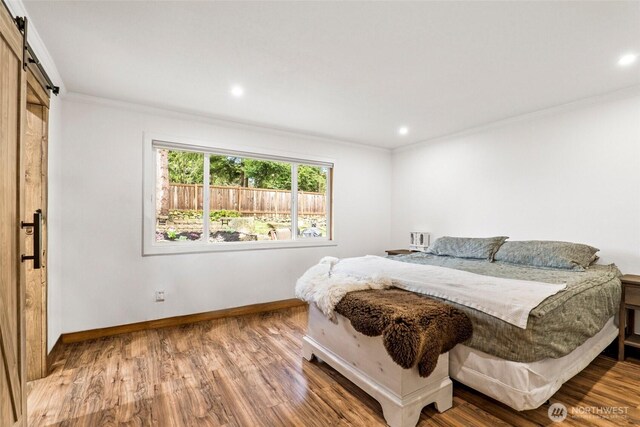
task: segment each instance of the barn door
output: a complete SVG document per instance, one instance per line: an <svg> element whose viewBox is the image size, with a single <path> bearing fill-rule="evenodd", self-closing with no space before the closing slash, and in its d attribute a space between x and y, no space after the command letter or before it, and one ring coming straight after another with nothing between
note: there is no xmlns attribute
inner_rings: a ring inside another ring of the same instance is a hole
<svg viewBox="0 0 640 427"><path fill-rule="evenodd" d="M24 232L21 228L22 207L24 202L21 195L23 176L21 165L21 145L26 97L25 73L23 67L23 39L9 14L4 8L0 8L0 426L22 426L26 424L25 373L25 347L24 324L25 279L23 265L20 260L24 247Z"/></svg>
<svg viewBox="0 0 640 427"><path fill-rule="evenodd" d="M47 217L47 146L49 94L40 84L30 70L27 73L27 108L25 114L25 131L23 137L23 154L25 215L30 218L36 210L41 212L35 227L30 227L25 230L25 251L30 254L38 249L40 260L40 268L34 268L34 262L27 262L25 266L26 291L25 308L26 364L26 380L31 381L47 376L47 268L46 255L47 233L46 223ZM36 245L36 238L40 239Z"/></svg>

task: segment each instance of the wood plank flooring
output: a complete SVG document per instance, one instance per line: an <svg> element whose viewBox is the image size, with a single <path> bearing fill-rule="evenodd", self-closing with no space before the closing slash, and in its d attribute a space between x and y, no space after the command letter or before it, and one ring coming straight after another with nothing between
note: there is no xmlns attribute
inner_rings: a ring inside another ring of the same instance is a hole
<svg viewBox="0 0 640 427"><path fill-rule="evenodd" d="M62 346L47 378L31 382L28 400L29 426L384 426L381 409L375 401L324 363L304 361L301 355L301 338L306 327L306 307L301 307L268 313L215 320L177 327L137 332ZM569 416L563 425L599 426L640 425L640 363L619 362L601 355L584 371L567 383L551 400L571 407L624 407L627 413L616 419L607 419L606 415L598 414L590 418ZM430 406L423 410L419 426L527 426L554 425L547 416L548 405L532 411L517 412L458 383L454 383L454 407L440 415Z"/></svg>

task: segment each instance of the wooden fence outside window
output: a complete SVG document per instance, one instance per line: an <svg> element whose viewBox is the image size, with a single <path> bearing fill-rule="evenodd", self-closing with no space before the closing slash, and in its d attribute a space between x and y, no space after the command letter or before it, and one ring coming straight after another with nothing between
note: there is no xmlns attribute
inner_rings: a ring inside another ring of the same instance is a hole
<svg viewBox="0 0 640 427"><path fill-rule="evenodd" d="M281 214L286 215L290 214L291 198L291 191L254 188L217 186L209 186L210 196L210 210L234 210L242 214L275 215ZM169 187L169 210L203 210L203 186L195 184L179 184L171 183ZM300 215L326 215L326 199L324 193L298 192L298 210Z"/></svg>

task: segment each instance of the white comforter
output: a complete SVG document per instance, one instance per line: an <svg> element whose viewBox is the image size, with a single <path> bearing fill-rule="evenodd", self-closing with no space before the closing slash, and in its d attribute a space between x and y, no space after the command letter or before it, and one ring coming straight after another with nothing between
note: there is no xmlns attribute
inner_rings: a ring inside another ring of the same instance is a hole
<svg viewBox="0 0 640 427"><path fill-rule="evenodd" d="M564 289L567 284L552 284L539 282L491 277L443 267L400 262L381 257L368 255L363 257L342 259L326 258L300 278L296 286L296 295L306 301L316 303L326 315L331 316L335 306L347 292L372 288L383 288L390 285L414 292L445 299L486 313L521 328L526 328L529 313L545 299Z"/></svg>

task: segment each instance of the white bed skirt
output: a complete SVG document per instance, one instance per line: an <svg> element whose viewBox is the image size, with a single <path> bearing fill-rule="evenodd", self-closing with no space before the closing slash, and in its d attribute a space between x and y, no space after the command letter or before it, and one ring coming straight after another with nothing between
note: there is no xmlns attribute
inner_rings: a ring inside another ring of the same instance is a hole
<svg viewBox="0 0 640 427"><path fill-rule="evenodd" d="M613 316L599 333L590 338L568 355L555 359L548 358L537 362L524 363L505 360L460 344L450 351L450 361L449 372L451 377L480 392L496 399L519 411L537 408L548 400L567 381L585 368L619 335Z"/></svg>

